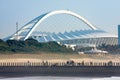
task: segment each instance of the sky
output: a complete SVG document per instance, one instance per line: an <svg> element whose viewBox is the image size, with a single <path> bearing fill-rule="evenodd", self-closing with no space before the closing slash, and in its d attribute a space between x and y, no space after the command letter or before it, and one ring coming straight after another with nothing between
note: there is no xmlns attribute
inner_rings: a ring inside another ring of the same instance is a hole
<svg viewBox="0 0 120 80"><path fill-rule="evenodd" d="M19 28L21 27L31 20L40 15L47 12L57 10L65 10L69 9L69 10L79 14L85 18L93 24L99 28L109 32L112 33L117 34L117 27L120 23L120 0L0 0L0 38L4 38L13 34L16 30L16 22L20 23L19 24Z"/></svg>

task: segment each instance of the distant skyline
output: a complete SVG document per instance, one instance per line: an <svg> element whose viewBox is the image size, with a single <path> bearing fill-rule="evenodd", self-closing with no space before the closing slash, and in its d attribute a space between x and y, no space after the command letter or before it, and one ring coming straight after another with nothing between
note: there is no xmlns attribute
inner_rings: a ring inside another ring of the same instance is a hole
<svg viewBox="0 0 120 80"><path fill-rule="evenodd" d="M21 27L31 20L40 15L47 12L57 10L64 10L69 9L69 10L79 14L85 18L93 24L101 29L105 30L106 31L110 31L108 32L117 34L117 27L120 23L120 0L0 0L0 34L0 38L3 38L12 35L16 30L16 22L19 22L19 28Z"/></svg>

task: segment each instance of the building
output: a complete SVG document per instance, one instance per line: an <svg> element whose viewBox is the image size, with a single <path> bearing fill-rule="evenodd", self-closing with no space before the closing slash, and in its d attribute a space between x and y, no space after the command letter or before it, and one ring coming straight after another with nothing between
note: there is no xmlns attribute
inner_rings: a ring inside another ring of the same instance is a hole
<svg viewBox="0 0 120 80"><path fill-rule="evenodd" d="M120 25L118 25L118 44L120 47Z"/></svg>

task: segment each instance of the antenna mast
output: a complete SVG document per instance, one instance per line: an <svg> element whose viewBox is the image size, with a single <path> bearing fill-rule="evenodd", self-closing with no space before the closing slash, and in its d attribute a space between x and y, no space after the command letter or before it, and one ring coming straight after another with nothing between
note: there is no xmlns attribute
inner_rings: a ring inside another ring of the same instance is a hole
<svg viewBox="0 0 120 80"><path fill-rule="evenodd" d="M16 37L17 41L19 39L18 36L19 38L18 33L18 22L16 22Z"/></svg>

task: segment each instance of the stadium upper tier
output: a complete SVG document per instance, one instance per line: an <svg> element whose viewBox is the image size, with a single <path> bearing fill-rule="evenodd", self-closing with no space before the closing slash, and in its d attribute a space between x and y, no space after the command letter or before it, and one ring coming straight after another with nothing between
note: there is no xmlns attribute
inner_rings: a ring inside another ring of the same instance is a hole
<svg viewBox="0 0 120 80"><path fill-rule="evenodd" d="M61 33L62 32L57 33L43 32L38 32L40 31L34 32L33 33L31 36L33 38L39 41L39 42L43 42L56 41L61 43L62 44L74 44L78 45L89 44L94 44L98 46L103 44L110 45L117 45L118 39L117 35L114 35L109 33L102 30L75 30L77 31L73 31Z"/></svg>

